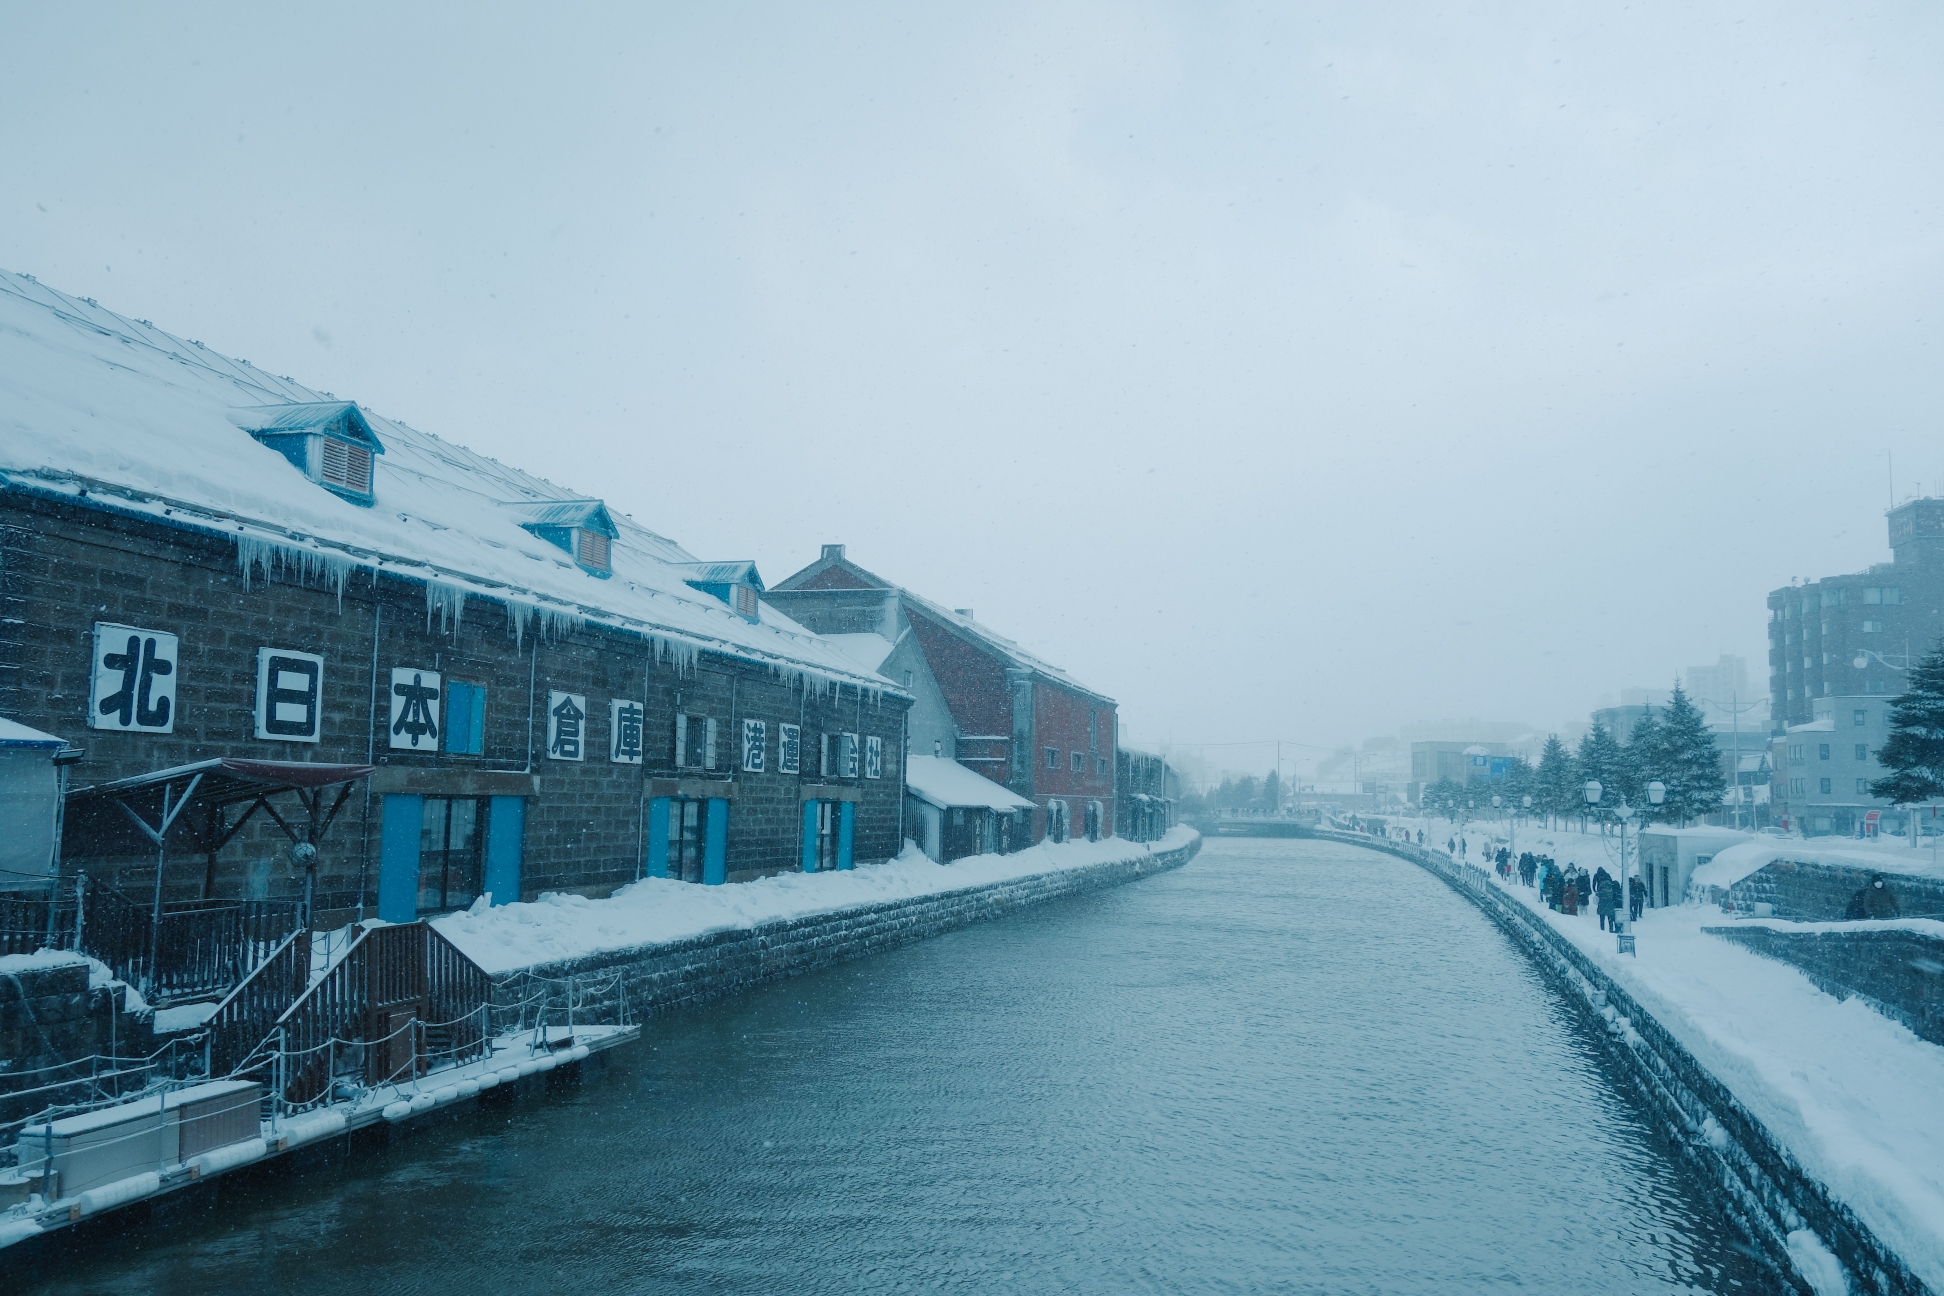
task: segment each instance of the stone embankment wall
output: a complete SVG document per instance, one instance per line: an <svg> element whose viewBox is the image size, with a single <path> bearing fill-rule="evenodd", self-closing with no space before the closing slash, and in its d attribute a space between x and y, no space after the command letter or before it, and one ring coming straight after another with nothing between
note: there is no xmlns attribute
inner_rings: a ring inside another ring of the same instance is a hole
<svg viewBox="0 0 1944 1296"><path fill-rule="evenodd" d="M62 1081L86 1081L96 1069L88 1060L95 1057L138 1056L148 1051L150 1014L145 1011L139 1017L122 1012L127 988L119 983L91 988L89 964L76 962L0 970L0 1121L13 1121L75 1096Z"/></svg>
<svg viewBox="0 0 1944 1296"><path fill-rule="evenodd" d="M1852 898L1874 876L1868 868L1778 859L1730 886L1729 898L1739 912L1750 913L1756 904L1770 905L1769 916L1797 921L1841 921ZM1896 894L1902 917L1944 917L1944 879L1888 872L1883 874L1887 888Z"/></svg>
<svg viewBox="0 0 1944 1296"><path fill-rule="evenodd" d="M1530 954L1590 1020L1649 1111L1659 1114L1673 1143L1706 1180L1718 1184L1726 1210L1759 1249L1758 1254L1782 1288L1812 1296L1812 1290L1788 1262L1787 1234L1803 1227L1813 1231L1848 1270L1853 1292L1895 1296L1924 1296L1927 1287L1851 1211L1808 1174L1754 1116L1663 1027L1577 947L1519 901L1501 891L1483 871L1455 863L1442 853L1369 835L1320 830L1311 835L1387 852L1431 870L1473 901Z"/></svg>
<svg viewBox="0 0 1944 1296"><path fill-rule="evenodd" d="M1127 860L1048 872L963 889L721 930L678 941L630 948L498 974L494 978L494 1001L504 1020L525 1005L529 1023L537 1000L544 995L552 1023L562 1023L566 996L573 995L577 1011L591 1020L611 1020L623 1001L636 1019L668 1012L923 939L979 921L1001 918L1027 907L1126 883L1186 864L1200 850L1200 839L1173 850L1136 853Z"/></svg>
<svg viewBox="0 0 1944 1296"><path fill-rule="evenodd" d="M1760 954L1798 967L1821 989L1841 999L1859 997L1877 1011L1906 1025L1914 1034L1933 1043L1944 1044L1944 938L1907 930L1789 931L1751 922L1706 929L1712 934L1738 943Z"/></svg>

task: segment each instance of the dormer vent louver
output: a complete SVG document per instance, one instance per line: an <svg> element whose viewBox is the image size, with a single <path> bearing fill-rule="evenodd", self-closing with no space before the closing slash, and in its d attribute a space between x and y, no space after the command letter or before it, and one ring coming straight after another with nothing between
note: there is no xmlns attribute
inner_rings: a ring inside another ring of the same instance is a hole
<svg viewBox="0 0 1944 1296"><path fill-rule="evenodd" d="M374 502L374 455L385 450L355 403L328 401L249 407L230 411L230 420L266 446L277 451L313 481L352 503L368 506Z"/></svg>
<svg viewBox="0 0 1944 1296"><path fill-rule="evenodd" d="M509 501L500 505L515 516L523 529L567 552L585 572L604 578L612 574L612 542L619 534L603 502L596 499Z"/></svg>

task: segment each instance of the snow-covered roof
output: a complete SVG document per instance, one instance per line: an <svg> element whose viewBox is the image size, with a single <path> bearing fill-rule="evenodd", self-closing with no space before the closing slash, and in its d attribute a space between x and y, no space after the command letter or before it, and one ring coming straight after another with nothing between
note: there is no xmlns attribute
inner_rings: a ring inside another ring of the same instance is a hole
<svg viewBox="0 0 1944 1296"><path fill-rule="evenodd" d="M982 807L1002 811L1033 809L1033 802L986 778L954 760L932 756L912 755L907 758L906 784L909 792L932 805L942 808Z"/></svg>
<svg viewBox="0 0 1944 1296"><path fill-rule="evenodd" d="M830 634L821 637L841 650L858 668L874 673L878 673L896 645L883 635L872 632L854 633Z"/></svg>
<svg viewBox="0 0 1944 1296"><path fill-rule="evenodd" d="M245 573L260 562L338 585L360 568L426 582L428 606L454 611L470 596L505 602L511 634L590 622L640 634L660 652L684 661L703 649L744 656L793 674L903 694L783 614L763 604L754 622L687 584L694 555L628 518L612 516L611 580L591 575L554 544L528 531L517 505L583 507L587 497L362 408L355 413L388 453L374 463L374 504L362 507L323 488L238 423L313 419L350 404L20 276L0 273L0 484L232 537Z"/></svg>
<svg viewBox="0 0 1944 1296"><path fill-rule="evenodd" d="M297 402L268 406L249 406L231 411L229 420L241 429L262 435L287 435L312 432L328 432L366 445L378 453L384 453L384 447L354 402L333 400L321 402Z"/></svg>
<svg viewBox="0 0 1944 1296"><path fill-rule="evenodd" d="M1801 732L1821 732L1832 731L1835 727L1834 717L1825 716L1808 722L1787 726L1787 732L1791 734Z"/></svg>
<svg viewBox="0 0 1944 1296"><path fill-rule="evenodd" d="M5 718L0 718L0 747L39 747L58 748L66 745L65 740Z"/></svg>
<svg viewBox="0 0 1944 1296"><path fill-rule="evenodd" d="M753 560L733 560L729 561L701 562L684 565L686 580L693 585L716 584L742 584L751 586L760 592L765 588Z"/></svg>
<svg viewBox="0 0 1944 1296"><path fill-rule="evenodd" d="M521 501L501 505L525 527L542 526L591 530L612 538L618 538L620 533L602 501L596 499Z"/></svg>

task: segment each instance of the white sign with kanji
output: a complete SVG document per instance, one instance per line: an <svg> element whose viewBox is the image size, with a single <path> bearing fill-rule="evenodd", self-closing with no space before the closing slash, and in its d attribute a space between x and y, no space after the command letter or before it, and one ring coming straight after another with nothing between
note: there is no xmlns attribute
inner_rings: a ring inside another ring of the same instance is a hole
<svg viewBox="0 0 1944 1296"><path fill-rule="evenodd" d="M742 723L742 735L743 747L742 770L749 772L761 772L765 770L767 755L767 727L765 721L744 719Z"/></svg>
<svg viewBox="0 0 1944 1296"><path fill-rule="evenodd" d="M801 736L800 725L783 723L778 725L777 748L777 772L784 774L798 774L800 770Z"/></svg>
<svg viewBox="0 0 1944 1296"><path fill-rule="evenodd" d="M877 736L868 736L865 741L864 777L873 779L882 778L882 738Z"/></svg>
<svg viewBox="0 0 1944 1296"><path fill-rule="evenodd" d="M645 707L633 699L610 699L610 762L639 765L643 762Z"/></svg>
<svg viewBox="0 0 1944 1296"><path fill-rule="evenodd" d="M91 728L164 734L173 733L180 644L175 634L108 623L94 623L89 722Z"/></svg>
<svg viewBox="0 0 1944 1296"><path fill-rule="evenodd" d="M321 708L324 658L320 655L266 647L258 651L255 721L255 735L258 739L314 743L321 742Z"/></svg>
<svg viewBox="0 0 1944 1296"><path fill-rule="evenodd" d="M439 749L441 737L441 676L439 672L410 667L395 667L391 670L389 748L434 753Z"/></svg>
<svg viewBox="0 0 1944 1296"><path fill-rule="evenodd" d="M584 761L587 712L585 696L550 690L547 723L548 755L550 759Z"/></svg>

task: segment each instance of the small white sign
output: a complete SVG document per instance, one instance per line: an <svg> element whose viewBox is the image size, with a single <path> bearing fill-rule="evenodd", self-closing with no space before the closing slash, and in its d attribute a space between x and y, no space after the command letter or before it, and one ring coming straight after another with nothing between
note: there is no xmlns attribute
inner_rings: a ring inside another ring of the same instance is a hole
<svg viewBox="0 0 1944 1296"><path fill-rule="evenodd" d="M316 743L321 741L321 704L324 658L319 655L281 649L260 648L258 653L255 722L255 736L259 739Z"/></svg>
<svg viewBox="0 0 1944 1296"><path fill-rule="evenodd" d="M777 772L784 774L798 774L800 770L801 732L799 725L783 723L778 725L777 750Z"/></svg>
<svg viewBox="0 0 1944 1296"><path fill-rule="evenodd" d="M548 754L551 759L584 761L587 713L585 696L550 690L548 708Z"/></svg>
<svg viewBox="0 0 1944 1296"><path fill-rule="evenodd" d="M173 732L178 675L179 643L175 634L109 623L94 623L89 725L98 729L167 734Z"/></svg>
<svg viewBox="0 0 1944 1296"><path fill-rule="evenodd" d="M866 778L876 779L882 777L882 738L877 736L868 736L865 741L865 753L864 774Z"/></svg>
<svg viewBox="0 0 1944 1296"><path fill-rule="evenodd" d="M612 699L610 710L610 762L638 765L643 762L645 709L642 703L631 699Z"/></svg>
<svg viewBox="0 0 1944 1296"><path fill-rule="evenodd" d="M746 718L742 723L742 742L743 746L742 769L747 772L761 772L765 770L767 754L767 727L765 722Z"/></svg>
<svg viewBox="0 0 1944 1296"><path fill-rule="evenodd" d="M441 745L441 676L439 672L410 667L393 667L391 673L389 746L394 749L436 752Z"/></svg>

